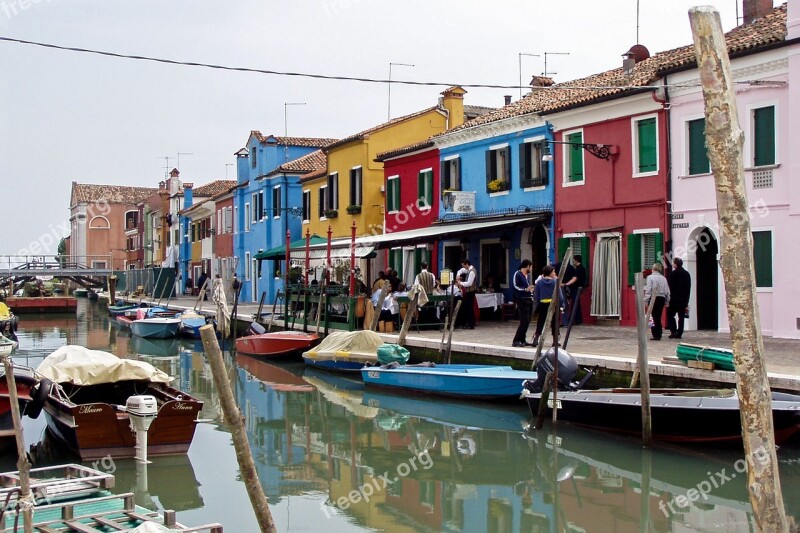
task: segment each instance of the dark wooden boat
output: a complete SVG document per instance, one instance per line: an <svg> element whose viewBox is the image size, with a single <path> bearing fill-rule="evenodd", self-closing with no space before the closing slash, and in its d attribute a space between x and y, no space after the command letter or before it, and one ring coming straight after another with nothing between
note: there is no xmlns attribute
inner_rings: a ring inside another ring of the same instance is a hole
<svg viewBox="0 0 800 533"><path fill-rule="evenodd" d="M26 415L32 418L37 418L41 411L45 399L38 396L38 387L39 379L31 368L14 364L13 369L16 388L21 415ZM0 364L0 454L15 447L15 434L11 409L10 392L4 366Z"/></svg>
<svg viewBox="0 0 800 533"><path fill-rule="evenodd" d="M78 346L64 346L46 358L36 370L51 381L44 406L48 427L52 434L84 461L110 456L116 458L135 457L136 438L130 427L129 416L125 408L128 398L135 395L153 395L157 401L158 413L148 432L148 456L182 454L187 452L192 442L199 413L203 402L169 385L171 377L146 362L121 359L109 353L91 350Z"/></svg>
<svg viewBox="0 0 800 533"><path fill-rule="evenodd" d="M236 340L236 352L245 354L270 357L298 354L318 344L320 340L319 336L314 333L307 333L299 331L282 331L242 337Z"/></svg>
<svg viewBox="0 0 800 533"><path fill-rule="evenodd" d="M651 389L651 409L653 438L660 441L682 443L711 442L741 442L742 436L738 395L734 389L709 390L701 389ZM582 425L637 435L641 435L641 398L639 389L615 388L614 389L558 391L556 402L559 419ZM776 444L785 442L800 431L800 395L772 392L772 411ZM521 392L535 417L538 412L541 393L525 389ZM548 403L548 410L552 409L552 397Z"/></svg>

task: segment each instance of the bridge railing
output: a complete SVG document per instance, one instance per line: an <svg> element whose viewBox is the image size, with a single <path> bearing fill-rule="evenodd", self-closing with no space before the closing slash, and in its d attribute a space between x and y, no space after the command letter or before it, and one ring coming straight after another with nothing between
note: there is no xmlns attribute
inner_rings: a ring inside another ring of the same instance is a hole
<svg viewBox="0 0 800 533"><path fill-rule="evenodd" d="M0 255L0 274L13 275L15 270L42 270L44 274L47 270L82 269L111 269L112 257L109 253L104 255L67 256L45 255Z"/></svg>

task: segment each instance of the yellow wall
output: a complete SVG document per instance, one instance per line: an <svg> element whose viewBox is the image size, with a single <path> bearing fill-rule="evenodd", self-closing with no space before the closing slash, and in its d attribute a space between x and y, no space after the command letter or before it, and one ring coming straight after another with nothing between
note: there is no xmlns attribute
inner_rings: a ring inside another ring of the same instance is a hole
<svg viewBox="0 0 800 533"><path fill-rule="evenodd" d="M328 153L328 174L338 172L338 186L339 194L338 217L333 219L321 220L318 210L319 187L327 183L327 176L314 179L303 183L303 190L311 190L311 219L308 226L312 234L326 235L328 224L332 227L333 237L350 237L353 219L357 223L356 236L360 237L371 233L382 234L383 209L374 205L385 206L385 193L380 190L384 184L383 163L373 161L377 154L426 140L433 135L445 131L447 124L447 117L441 112L433 110L418 116L402 121L371 133L367 138L333 148ZM362 166L362 210L360 214L349 215L346 210L349 204L350 170L358 165Z"/></svg>

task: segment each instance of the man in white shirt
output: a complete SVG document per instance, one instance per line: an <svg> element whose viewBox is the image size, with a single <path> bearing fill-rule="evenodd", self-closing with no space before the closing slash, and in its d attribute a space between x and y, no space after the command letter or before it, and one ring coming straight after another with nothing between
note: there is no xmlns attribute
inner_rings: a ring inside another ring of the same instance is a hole
<svg viewBox="0 0 800 533"><path fill-rule="evenodd" d="M462 261L462 267L457 274L457 283L459 288L463 294L462 313L462 324L465 329L474 329L475 325L474 309L475 301L475 292L477 288L477 272L468 259L464 258Z"/></svg>

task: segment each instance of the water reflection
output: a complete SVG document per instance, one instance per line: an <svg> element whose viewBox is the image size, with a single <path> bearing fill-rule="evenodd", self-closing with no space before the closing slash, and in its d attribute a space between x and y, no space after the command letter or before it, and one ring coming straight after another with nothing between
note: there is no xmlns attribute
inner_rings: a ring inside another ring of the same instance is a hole
<svg viewBox="0 0 800 533"><path fill-rule="evenodd" d="M360 381L306 368L300 363L272 363L246 356L225 355L226 369L244 418L258 473L280 530L501 532L616 531L750 530L754 528L743 475L732 476L742 452L659 448L645 452L637 441L577 429L561 422L556 433L549 428L536 432L525 431L529 416L523 404L495 405L406 396L365 389ZM145 475L132 461L117 461L118 491L134 491L142 505L180 510L179 520L190 523L221 521L229 531L256 531L257 527L242 484L210 370L199 342L141 343L109 321L94 303L79 302L80 320L57 318L25 319L20 323L20 357L32 364L64 343L76 343L147 361L176 377L176 385L205 401L202 417L210 421L199 428L188 457L154 458ZM780 448L782 483L787 512L800 515L800 448ZM691 492L722 473L729 478L690 502ZM41 438L41 421L26 421L26 439Z"/></svg>

